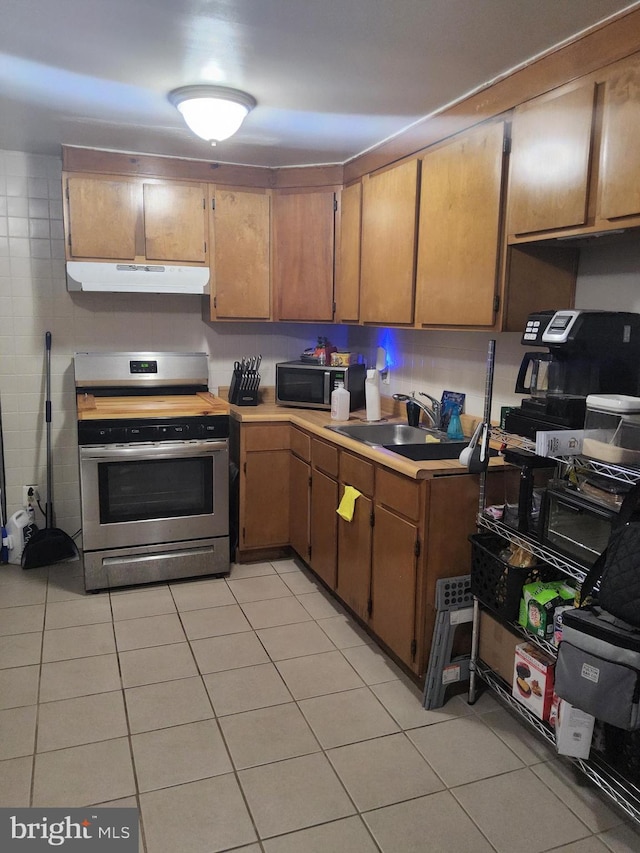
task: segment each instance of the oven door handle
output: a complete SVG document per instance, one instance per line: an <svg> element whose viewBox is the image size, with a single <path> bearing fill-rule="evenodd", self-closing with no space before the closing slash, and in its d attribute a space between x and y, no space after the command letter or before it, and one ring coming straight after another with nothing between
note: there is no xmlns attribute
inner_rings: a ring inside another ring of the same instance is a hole
<svg viewBox="0 0 640 853"><path fill-rule="evenodd" d="M142 444L135 445L86 447L80 447L80 460L98 459L103 460L113 459L129 459L166 458L202 456L204 454L210 455L228 450L228 443L225 439L220 441L198 442L164 442L146 445Z"/></svg>

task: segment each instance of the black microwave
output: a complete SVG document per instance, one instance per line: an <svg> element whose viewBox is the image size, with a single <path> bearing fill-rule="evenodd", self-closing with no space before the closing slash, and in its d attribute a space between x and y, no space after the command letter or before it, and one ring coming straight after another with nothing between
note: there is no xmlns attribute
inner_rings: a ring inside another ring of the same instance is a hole
<svg viewBox="0 0 640 853"><path fill-rule="evenodd" d="M331 394L338 381L342 381L345 387L350 393L350 410L352 411L365 407L365 385L366 367L363 363L346 366L332 366L312 364L300 361L276 363L276 403L280 405L331 410Z"/></svg>

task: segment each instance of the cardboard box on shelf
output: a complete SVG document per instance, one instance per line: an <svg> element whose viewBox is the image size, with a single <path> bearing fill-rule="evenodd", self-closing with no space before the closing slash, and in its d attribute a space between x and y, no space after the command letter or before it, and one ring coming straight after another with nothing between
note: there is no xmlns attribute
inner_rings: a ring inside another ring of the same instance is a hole
<svg viewBox="0 0 640 853"><path fill-rule="evenodd" d="M482 610L480 614L479 643L478 653L481 660L509 684L511 684L514 664L515 648L523 639L520 635L493 617L489 612Z"/></svg>
<svg viewBox="0 0 640 853"><path fill-rule="evenodd" d="M553 697L555 661L536 646L531 643L524 643L516 646L512 682L512 696L537 717L544 721L548 720Z"/></svg>

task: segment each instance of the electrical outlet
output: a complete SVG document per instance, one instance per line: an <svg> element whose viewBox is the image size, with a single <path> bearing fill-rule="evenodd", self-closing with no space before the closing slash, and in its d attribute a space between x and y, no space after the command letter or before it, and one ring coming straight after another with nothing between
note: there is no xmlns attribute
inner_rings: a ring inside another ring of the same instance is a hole
<svg viewBox="0 0 640 853"><path fill-rule="evenodd" d="M39 499L38 484L31 484L29 485L23 485L23 505L25 508L29 506L36 506Z"/></svg>

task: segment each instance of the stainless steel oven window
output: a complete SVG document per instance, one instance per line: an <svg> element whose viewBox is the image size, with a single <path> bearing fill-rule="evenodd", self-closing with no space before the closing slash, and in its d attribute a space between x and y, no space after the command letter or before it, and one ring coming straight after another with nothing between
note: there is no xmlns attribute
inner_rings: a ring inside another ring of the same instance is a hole
<svg viewBox="0 0 640 853"><path fill-rule="evenodd" d="M98 483L100 523L107 524L155 519L204 515L210 515L214 510L213 472L210 457L196 457L184 459L139 460L128 462L104 462L98 464Z"/></svg>

